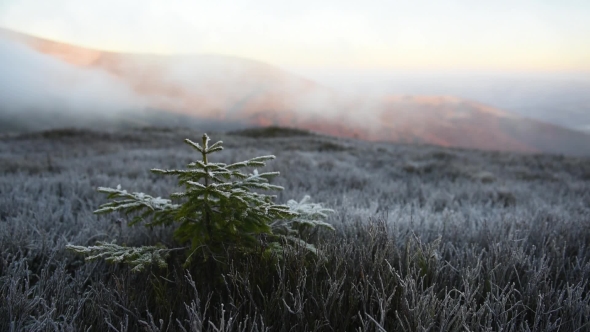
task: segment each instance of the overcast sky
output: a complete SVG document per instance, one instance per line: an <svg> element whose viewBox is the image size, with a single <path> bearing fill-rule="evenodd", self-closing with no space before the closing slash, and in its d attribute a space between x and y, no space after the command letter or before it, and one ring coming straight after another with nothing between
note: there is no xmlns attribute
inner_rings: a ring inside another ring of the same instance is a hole
<svg viewBox="0 0 590 332"><path fill-rule="evenodd" d="M300 0L288 1L266 0L258 1L130 0L0 0L0 26L43 37L100 49L118 51L174 54L179 53L219 53L256 59L291 68L314 69L382 70L395 69L443 70L568 71L590 71L590 0L572 0L502 0L396 1Z"/></svg>

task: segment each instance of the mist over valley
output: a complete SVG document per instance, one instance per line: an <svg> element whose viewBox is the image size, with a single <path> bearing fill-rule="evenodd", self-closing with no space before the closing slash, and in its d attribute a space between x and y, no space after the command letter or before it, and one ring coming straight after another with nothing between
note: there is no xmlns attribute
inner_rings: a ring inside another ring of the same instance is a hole
<svg viewBox="0 0 590 332"><path fill-rule="evenodd" d="M120 128L132 126L177 125L233 129L251 126L283 126L304 129L341 137L353 137L366 140L410 143L493 150L560 153L574 155L590 155L590 135L566 126L573 121L583 128L586 114L575 108L569 112L565 106L561 116L530 110L543 100L510 106L510 97L501 98L502 93L496 93L498 103L522 111L512 112L490 106L496 99L490 98L499 88L493 84L488 94L477 94L478 85L469 85L475 93L462 93L451 85L441 90L440 80L421 85L409 78L408 84L385 82L377 87L358 89L354 94L341 87L321 84L278 67L254 60L220 55L194 55L170 56L105 52L47 40L4 29L0 33L3 73L0 83L3 103L0 115L3 121L0 129L6 132L57 128L102 126ZM571 92L571 103L584 104L577 86ZM460 98L453 95L462 95L481 98L484 102L469 98ZM550 109L557 107L554 102L546 105Z"/></svg>

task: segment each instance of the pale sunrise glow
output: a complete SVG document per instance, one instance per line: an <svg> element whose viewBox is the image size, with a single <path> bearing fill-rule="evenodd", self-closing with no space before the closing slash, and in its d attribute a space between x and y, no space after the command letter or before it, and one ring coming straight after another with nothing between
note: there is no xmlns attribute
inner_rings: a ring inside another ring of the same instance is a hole
<svg viewBox="0 0 590 332"><path fill-rule="evenodd" d="M196 53L226 54L259 60L286 67L317 68L515 70L546 71L590 71L590 1L411 1L279 1L165 1L23 0L5 0L0 3L0 26L38 36L93 48L124 52L177 54Z"/></svg>

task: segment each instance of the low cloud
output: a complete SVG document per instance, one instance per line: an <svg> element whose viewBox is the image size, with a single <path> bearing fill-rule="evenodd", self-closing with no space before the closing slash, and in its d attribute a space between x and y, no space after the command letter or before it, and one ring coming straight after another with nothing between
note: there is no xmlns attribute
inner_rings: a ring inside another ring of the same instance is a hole
<svg viewBox="0 0 590 332"><path fill-rule="evenodd" d="M103 71L90 68L82 68L62 61L51 56L40 53L19 43L0 39L0 99L3 103L0 107L0 115L8 113L23 118L28 115L35 116L41 112L57 114L76 120L90 119L98 117L113 117L124 111L135 109L143 109L146 105L146 101L123 82Z"/></svg>

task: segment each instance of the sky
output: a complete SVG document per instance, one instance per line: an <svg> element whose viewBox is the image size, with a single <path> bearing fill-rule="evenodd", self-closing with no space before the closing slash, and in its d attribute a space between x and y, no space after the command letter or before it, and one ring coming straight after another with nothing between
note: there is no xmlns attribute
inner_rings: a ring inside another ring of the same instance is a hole
<svg viewBox="0 0 590 332"><path fill-rule="evenodd" d="M104 50L127 52L168 54L207 53L223 54L250 58L301 71L328 70L370 71L405 70L435 70L560 72L590 72L590 0L506 0L484 1L465 0L429 1L394 1L307 0L287 1L265 0L256 1L220 0L213 1L177 0L0 0L0 26L46 38Z"/></svg>

